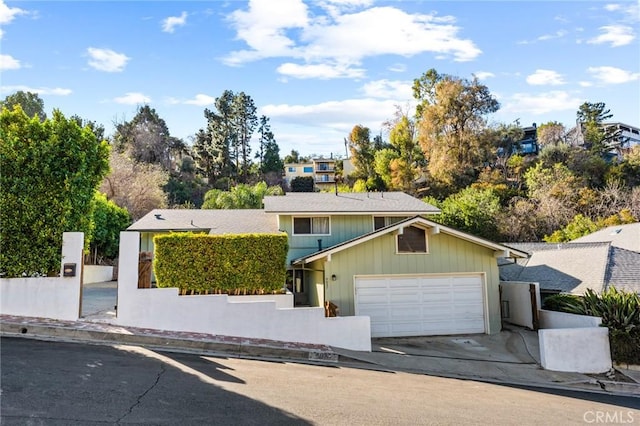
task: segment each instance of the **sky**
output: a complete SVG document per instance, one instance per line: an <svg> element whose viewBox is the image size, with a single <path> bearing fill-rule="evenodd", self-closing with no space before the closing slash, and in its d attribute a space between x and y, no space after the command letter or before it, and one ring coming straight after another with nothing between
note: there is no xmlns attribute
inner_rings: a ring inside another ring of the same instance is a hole
<svg viewBox="0 0 640 426"><path fill-rule="evenodd" d="M363 125L388 140L384 122L392 119L398 109L411 114L415 105L410 86L428 69L470 80L477 77L500 103L500 109L486 118L490 124L519 122L523 127L557 120L569 128L575 124L577 108L584 102L604 102L616 121L640 127L640 13L637 1L374 1L370 0L128 1L0 1L0 98L20 90L38 93L49 116L55 107L66 116L77 115L105 126L107 135L113 134L114 124L132 120L139 106L150 105L166 122L172 135L191 143L193 135L207 124L203 114L225 90L249 94L262 115L268 116L282 157L295 149L302 155L346 156L344 141L355 125Z"/></svg>

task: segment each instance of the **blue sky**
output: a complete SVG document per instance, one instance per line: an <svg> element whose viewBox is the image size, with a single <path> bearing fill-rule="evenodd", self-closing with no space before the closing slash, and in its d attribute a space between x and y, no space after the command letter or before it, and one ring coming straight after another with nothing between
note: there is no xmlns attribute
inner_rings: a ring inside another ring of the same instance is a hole
<svg viewBox="0 0 640 426"><path fill-rule="evenodd" d="M283 156L294 149L305 155L345 155L344 140L355 124L366 125L373 134L385 133L383 122L392 118L397 106L408 111L413 107L411 83L428 69L469 79L475 74L499 100L502 108L488 119L493 123L510 123L519 118L521 125L558 121L569 127L574 123L578 106L584 102L604 102L614 115L613 120L640 127L640 14L637 2L567 1L404 1L375 2L367 0L156 1L0 1L0 97L21 90L37 92L44 101L48 114L55 107L68 116L76 114L104 125L110 135L114 123L132 119L138 105L150 104L168 124L171 134L190 143L190 137L206 125L203 113L224 90L243 91L252 97L260 114L268 116Z"/></svg>

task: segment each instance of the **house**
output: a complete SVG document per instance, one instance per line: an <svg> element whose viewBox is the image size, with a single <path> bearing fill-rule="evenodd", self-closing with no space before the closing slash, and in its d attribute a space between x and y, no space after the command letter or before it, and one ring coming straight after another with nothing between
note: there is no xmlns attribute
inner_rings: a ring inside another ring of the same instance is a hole
<svg viewBox="0 0 640 426"><path fill-rule="evenodd" d="M498 257L527 257L526 253L436 223L425 218L440 211L434 207L402 192L378 193L289 193L284 196L266 196L263 210L154 210L128 229L141 232L143 250L151 250L153 234L172 230L215 233L272 232L285 231L289 236L289 251L287 262L290 273L289 288L293 291L296 306L323 306L327 301L336 305L340 316L363 315L371 317L372 336L399 336L498 332L501 328Z"/></svg>
<svg viewBox="0 0 640 426"><path fill-rule="evenodd" d="M622 290L640 293L640 222L631 224L611 226L567 243L508 243L507 245L530 254L530 258L512 259L500 259L500 275L502 280L538 282L542 298L551 294L562 293L581 295L588 289L600 292L612 286Z"/></svg>
<svg viewBox="0 0 640 426"><path fill-rule="evenodd" d="M300 163L288 163L284 165L285 177L284 181L288 184L297 177L313 177L315 185L318 190L328 189L333 188L335 182L336 160L332 158L313 158L310 162Z"/></svg>

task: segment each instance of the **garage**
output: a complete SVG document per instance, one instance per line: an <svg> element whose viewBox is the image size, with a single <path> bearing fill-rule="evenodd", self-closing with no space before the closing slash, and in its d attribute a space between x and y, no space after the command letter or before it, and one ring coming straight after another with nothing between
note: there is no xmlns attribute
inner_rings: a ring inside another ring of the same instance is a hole
<svg viewBox="0 0 640 426"><path fill-rule="evenodd" d="M356 276L354 285L355 293L355 315L370 316L372 337L385 337L486 333L484 283L484 276L480 274L422 274L420 275L398 275Z"/></svg>

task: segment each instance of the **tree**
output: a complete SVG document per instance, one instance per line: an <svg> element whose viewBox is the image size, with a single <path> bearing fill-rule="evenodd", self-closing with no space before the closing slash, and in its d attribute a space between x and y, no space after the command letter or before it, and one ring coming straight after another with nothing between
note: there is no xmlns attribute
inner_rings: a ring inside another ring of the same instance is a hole
<svg viewBox="0 0 640 426"><path fill-rule="evenodd" d="M473 234L496 241L499 239L498 229L495 221L495 217L501 209L500 198L492 188L487 188L467 187L461 191L448 197L442 202L437 204L442 213L435 219L444 224Z"/></svg>
<svg viewBox="0 0 640 426"><path fill-rule="evenodd" d="M315 192L315 187L314 178L310 176L297 176L291 180L290 185L292 192Z"/></svg>
<svg viewBox="0 0 640 426"><path fill-rule="evenodd" d="M416 139L415 122L404 114L400 114L392 128L389 135L389 140L391 147L397 152L397 157L392 159L389 164L389 169L391 177L391 184L390 188L400 190L408 193L412 193L414 188L414 182L418 175L420 170L420 165L424 158Z"/></svg>
<svg viewBox="0 0 640 426"><path fill-rule="evenodd" d="M139 163L157 164L167 171L171 171L175 163L182 155L186 148L185 144L180 139L171 137L168 127L163 119L159 117L156 111L147 105L139 107L137 114L131 121L117 124L115 133L113 137L114 145L119 152L127 152L129 157Z"/></svg>
<svg viewBox="0 0 640 426"><path fill-rule="evenodd" d="M585 145L592 153L600 156L604 156L614 148L617 148L620 143L621 130L610 128L603 126L604 122L613 117L609 110L603 102L592 103L588 102L584 102L579 108L577 112L577 125Z"/></svg>
<svg viewBox="0 0 640 426"><path fill-rule="evenodd" d="M47 117L47 116L44 110L44 102L37 93L18 91L13 94L7 96L0 104L0 108L5 107L11 110L16 105L20 105L22 109L28 117L33 118L31 117L37 116L40 121L44 121Z"/></svg>
<svg viewBox="0 0 640 426"><path fill-rule="evenodd" d="M289 164L304 163L309 161L309 157L301 156L297 150L291 150L290 154L286 155L283 161L284 161L285 164Z"/></svg>
<svg viewBox="0 0 640 426"><path fill-rule="evenodd" d="M352 130L347 141L351 160L355 169L355 178L360 178L366 180L375 177L375 148L370 139L370 129L361 125L355 125Z"/></svg>
<svg viewBox="0 0 640 426"><path fill-rule="evenodd" d="M88 242L93 228L92 220L93 200L95 190L108 171L109 146L106 142L98 140L88 127L80 128L75 120L68 119L58 110L54 110L52 118L42 121L35 115L30 119L20 106L16 105L12 110L3 107L0 114L0 224L0 276L15 277L53 274L60 270L62 235L66 230L84 232Z"/></svg>
<svg viewBox="0 0 640 426"><path fill-rule="evenodd" d="M233 100L233 111L235 118L235 125L237 137L235 139L234 154L236 161L236 170L241 171L241 181L246 183L248 179L248 171L251 164L250 157L251 148L250 143L253 134L258 121L256 113L257 109L252 98L243 92L236 94Z"/></svg>
<svg viewBox="0 0 640 426"><path fill-rule="evenodd" d="M77 115L70 116L70 119L75 121L82 128L88 126L89 128L99 141L102 141L106 139L105 134L105 129L103 125L91 120L84 119Z"/></svg>
<svg viewBox="0 0 640 426"><path fill-rule="evenodd" d="M94 197L95 208L93 212L93 221L95 225L91 239L90 252L91 260L93 264L100 264L100 260L105 258L110 259L114 259L118 257L119 251L119 240L120 232L126 229L131 223L131 218L127 210L118 206L112 201L107 199L106 195L96 191Z"/></svg>
<svg viewBox="0 0 640 426"><path fill-rule="evenodd" d="M260 122L258 130L259 140L259 151L255 157L259 159L260 165L259 171L263 175L273 174L276 175L281 175L284 168L284 164L279 153L279 147L276 142L274 135L269 124L269 118L264 115L260 117Z"/></svg>
<svg viewBox="0 0 640 426"><path fill-rule="evenodd" d="M268 187L265 182L260 182L252 187L245 184L238 184L229 191L224 191L216 189L212 189L206 193L202 209L258 209L262 208L263 199L265 195L283 195L282 187L276 186Z"/></svg>
<svg viewBox="0 0 640 426"><path fill-rule="evenodd" d="M499 103L490 93L487 87L483 85L475 78L471 81L448 75L441 75L432 69L414 81L414 97L420 102L417 108L419 131L418 139L428 163L428 170L435 179L455 188L465 187L475 179L477 172L488 158L491 151L492 133L487 127L486 115L499 110Z"/></svg>
<svg viewBox="0 0 640 426"><path fill-rule="evenodd" d="M104 179L99 190L106 195L108 199L114 201L117 205L126 209L134 220L141 218L150 211L157 208L163 208L167 206L167 196L163 189L169 179L168 173L158 164L138 163L123 153L113 150L109 162L112 171Z"/></svg>
<svg viewBox="0 0 640 426"><path fill-rule="evenodd" d="M542 148L549 145L556 145L560 143L566 143L566 130L564 126L560 123L554 121L550 121L550 122L542 124L537 128L537 137L538 143Z"/></svg>

